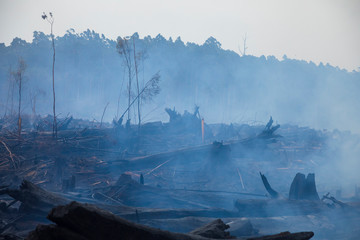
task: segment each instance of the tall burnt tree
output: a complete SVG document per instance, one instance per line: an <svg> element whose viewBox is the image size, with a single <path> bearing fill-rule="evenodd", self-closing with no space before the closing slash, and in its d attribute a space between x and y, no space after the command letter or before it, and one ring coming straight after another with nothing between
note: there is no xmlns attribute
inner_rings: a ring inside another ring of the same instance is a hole
<svg viewBox="0 0 360 240"><path fill-rule="evenodd" d="M54 18L52 13L50 11L49 14L50 17L48 17L44 12L42 16L43 20L47 20L51 27L51 35L53 54L52 75L52 82L53 100L53 135L56 139L57 135L57 128L56 113L56 109L55 90L54 69L55 65L55 48L54 39L53 28Z"/></svg>
<svg viewBox="0 0 360 240"><path fill-rule="evenodd" d="M130 108L133 104L133 100L136 99L137 105L137 110L138 126L140 129L141 123L141 104L142 102L150 99L152 94L149 94L149 91L154 93L154 86L150 88L147 82L144 86L140 86L139 79L139 71L141 63L144 60L145 52L144 50L137 50L137 42L139 38L138 34L136 33L129 37L118 37L116 47L119 54L123 57L123 61L125 66L128 77L128 90L127 88L128 106L126 111L127 113L127 120L130 121ZM135 95L132 91L133 80L136 80L136 92ZM155 79L159 80L159 76L150 81L150 82L154 83L159 81L152 81ZM156 73L154 76L158 76ZM158 93L154 94L157 95Z"/></svg>
<svg viewBox="0 0 360 240"><path fill-rule="evenodd" d="M139 95L140 91L139 85L138 74L138 68L137 59L138 57L136 53L135 39L133 36L133 47L134 63L135 72L137 88L137 95ZM138 126L140 129L141 123L140 106L140 98L138 98L137 101L138 117Z"/></svg>

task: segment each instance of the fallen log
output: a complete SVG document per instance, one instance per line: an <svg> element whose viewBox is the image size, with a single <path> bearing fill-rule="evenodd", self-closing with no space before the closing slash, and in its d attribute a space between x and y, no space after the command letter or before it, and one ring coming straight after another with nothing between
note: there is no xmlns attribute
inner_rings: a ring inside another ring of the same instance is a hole
<svg viewBox="0 0 360 240"><path fill-rule="evenodd" d="M261 135L257 136L239 140L235 140L224 142L219 142L215 141L211 144L208 144L191 147L183 148L166 152L143 156L126 159L121 160L133 166L139 166L146 167L160 164L166 161L181 157L184 158L190 155L192 159L197 156L205 156L209 157L214 156L212 157L222 156L220 157L227 156L232 147L236 148L240 145L244 144L248 144L257 140L264 141L264 139L260 136Z"/></svg>
<svg viewBox="0 0 360 240"><path fill-rule="evenodd" d="M70 204L53 208L47 218L58 225L53 225L47 226L41 225L37 227L37 229L30 233L27 239L32 240L40 240L45 239L49 240L54 239L61 239L65 240L70 239L87 239L91 240L112 239L126 239L173 240L199 240L210 239L198 235L192 234L175 233L153 228L127 221L109 212L88 204L82 204L75 202L71 202ZM224 223L219 223L211 225L216 227ZM96 227L94 227L94 223L96 223Z"/></svg>
<svg viewBox="0 0 360 240"><path fill-rule="evenodd" d="M136 221L138 217L141 223L141 219L169 219L189 217L203 217L222 218L239 217L243 215L239 212L233 211L229 211L222 209L203 209L195 210L197 209L192 210L184 209L159 209L141 208L137 208L138 212L137 215L135 210L131 213L121 214L123 213L116 212L116 208L105 208L111 211L123 218L133 221Z"/></svg>
<svg viewBox="0 0 360 240"><path fill-rule="evenodd" d="M188 195L179 193L175 191L159 188L152 187L147 185L143 185L136 181L131 178L131 175L125 173L120 176L116 184L112 185L105 189L101 189L96 195L102 195L101 199L109 200L113 202L119 200L125 205L137 207L156 208L198 209L212 208L206 204L194 201L191 196L187 197ZM106 198L108 198L114 199L112 200Z"/></svg>
<svg viewBox="0 0 360 240"><path fill-rule="evenodd" d="M18 189L11 189L7 188L7 189L1 191L2 194L6 194L10 196L16 200L21 201L23 209L27 209L34 210L42 212L47 212L55 206L60 205L66 204L70 202L70 200L63 197L59 195L45 190L30 182L24 179L23 181Z"/></svg>
<svg viewBox="0 0 360 240"><path fill-rule="evenodd" d="M233 212L222 209L213 208L207 209L167 209L132 207L121 204L121 202L117 202L116 205L105 204L101 202L91 201L101 208L108 210L124 218L135 221L138 217L141 219L152 219L156 218L160 219L171 218L180 218L189 216L208 217L234 217L238 216L238 212ZM7 194L16 200L22 202L22 209L36 211L43 214L49 212L53 207L66 204L75 199L71 198L66 198L58 194L46 190L28 181L24 180L19 189L5 189L1 190L0 194ZM85 202L89 203L88 199L76 198L77 201Z"/></svg>
<svg viewBox="0 0 360 240"><path fill-rule="evenodd" d="M21 237L13 234L0 234L0 240L23 240L25 239Z"/></svg>
<svg viewBox="0 0 360 240"><path fill-rule="evenodd" d="M59 194L48 191L38 186L27 180L23 180L22 184L20 185L19 189L11 189L7 188L0 191L0 195L5 194L9 195L17 201L21 202L22 206L21 209L25 210L25 211L29 210L41 213L46 214L53 208L59 205L63 205L72 202L70 201L78 200L78 201L95 203L101 207L115 212L119 214L130 214L135 212L136 208L126 206L117 201L116 205L103 204L100 202L95 201L91 201L91 199L72 197L69 195L65 195L68 197L64 197Z"/></svg>
<svg viewBox="0 0 360 240"><path fill-rule="evenodd" d="M229 233L224 231L230 227L218 219L212 222L192 231L188 234L165 231L134 223L121 218L109 212L88 204L81 204L76 202L72 202L64 206L59 206L52 209L47 218L57 225L40 225L28 235L27 240L50 240L54 239L71 240L87 240L120 239L178 240L190 240L225 239L232 238ZM265 240L281 239L284 240L305 240L309 239L314 235L313 232L307 232L293 233L285 232L279 234L259 237L250 239ZM96 222L96 227L93 226Z"/></svg>
<svg viewBox="0 0 360 240"><path fill-rule="evenodd" d="M247 240L306 240L311 239L314 235L314 233L312 232L301 232L295 233L285 232L281 232L283 233L273 235L269 235L260 237L250 238Z"/></svg>
<svg viewBox="0 0 360 240"><path fill-rule="evenodd" d="M205 144L207 145L202 145L193 147L183 148L176 150L161 153L144 156L127 159L128 163L132 165L133 166L141 166L144 168L150 166L158 165L170 160L181 157L184 158L190 155L193 159L194 157L195 156L202 155L206 156L206 155L210 154L215 145L212 144Z"/></svg>

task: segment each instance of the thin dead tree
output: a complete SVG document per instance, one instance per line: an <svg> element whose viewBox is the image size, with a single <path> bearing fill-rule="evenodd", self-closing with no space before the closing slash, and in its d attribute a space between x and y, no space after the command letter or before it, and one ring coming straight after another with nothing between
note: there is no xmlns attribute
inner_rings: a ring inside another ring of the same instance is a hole
<svg viewBox="0 0 360 240"><path fill-rule="evenodd" d="M54 73L55 61L55 48L54 39L53 28L54 18L52 13L50 11L49 14L50 17L49 17L43 12L42 18L45 20L47 20L51 27L51 36L53 52L53 56L52 75L52 81L53 99L53 135L56 139L57 137L57 127L56 115L56 111L55 88Z"/></svg>
<svg viewBox="0 0 360 240"><path fill-rule="evenodd" d="M104 108L103 113L102 115L100 124L99 128L101 128L102 127L103 119L104 116L107 108L109 104L109 101Z"/></svg>
<svg viewBox="0 0 360 240"><path fill-rule="evenodd" d="M140 91L139 85L138 74L137 55L136 57L135 37L134 39L133 37L133 51L134 57L133 55L134 60L135 74L136 78L137 90L137 95L139 95ZM137 99L138 116L138 127L140 130L141 123L140 106L140 98Z"/></svg>
<svg viewBox="0 0 360 240"><path fill-rule="evenodd" d="M12 73L16 83L17 83L19 88L18 89L18 135L20 139L21 133L21 125L22 121L21 116L21 111L22 93L22 87L24 78L24 74L26 69L26 65L25 61L21 58L19 58L18 63L18 67L16 71Z"/></svg>
<svg viewBox="0 0 360 240"><path fill-rule="evenodd" d="M133 117L138 119L138 128L140 131L141 123L141 109L142 101L146 100L146 91L142 92L145 89L149 89L149 86L146 86L144 83L140 84L139 79L139 70L143 65L143 61L145 57L145 50L137 50L137 43L138 35L136 32L133 36L129 37L118 37L117 42L117 51L123 58L123 63L125 67L126 71L128 75L128 88L127 90L128 104L126 112L128 117L127 118L127 122L130 123L130 117L131 115L130 110L133 106ZM133 81L136 81L136 87L131 87L134 85ZM137 102L137 112L136 110L136 106L132 103ZM120 116L119 120L122 118ZM134 92L131 91L134 90Z"/></svg>
<svg viewBox="0 0 360 240"><path fill-rule="evenodd" d="M239 45L239 51L242 56L245 56L246 55L246 51L248 48L246 44L247 39L247 35L246 33L244 38L243 36L243 49L242 51Z"/></svg>
<svg viewBox="0 0 360 240"><path fill-rule="evenodd" d="M131 92L132 78L133 74L132 63L131 50L129 44L129 39L126 37L123 38L119 37L118 37L116 46L118 53L122 56L123 56L126 68L127 68L128 76L128 109L130 109L131 99ZM128 112L128 116L127 120L129 121L130 117L130 111L126 111Z"/></svg>
<svg viewBox="0 0 360 240"><path fill-rule="evenodd" d="M125 68L123 72L123 76L122 80L123 78L121 85L119 94L117 102L117 111L115 119L116 117L116 121L120 120L118 118L119 114L120 104L121 95L124 83L125 77L125 71L126 73Z"/></svg>

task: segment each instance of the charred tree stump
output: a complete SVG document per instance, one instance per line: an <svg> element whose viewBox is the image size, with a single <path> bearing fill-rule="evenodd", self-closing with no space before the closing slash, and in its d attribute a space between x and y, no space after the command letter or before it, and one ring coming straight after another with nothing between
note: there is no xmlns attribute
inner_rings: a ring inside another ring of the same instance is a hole
<svg viewBox="0 0 360 240"><path fill-rule="evenodd" d="M260 175L265 188L270 195L272 197L270 198L277 199L280 197L279 193L272 188L267 179L260 171Z"/></svg>
<svg viewBox="0 0 360 240"><path fill-rule="evenodd" d="M262 132L260 133L258 137L263 138L270 138L279 137L279 135L275 135L274 132L281 127L280 126L278 123L276 126L273 126L273 120L271 116L267 124Z"/></svg>
<svg viewBox="0 0 360 240"><path fill-rule="evenodd" d="M315 182L315 174L308 174L307 178L305 178L305 175L301 173L297 173L291 185L289 193L289 199L292 200L320 200L320 199L317 192Z"/></svg>

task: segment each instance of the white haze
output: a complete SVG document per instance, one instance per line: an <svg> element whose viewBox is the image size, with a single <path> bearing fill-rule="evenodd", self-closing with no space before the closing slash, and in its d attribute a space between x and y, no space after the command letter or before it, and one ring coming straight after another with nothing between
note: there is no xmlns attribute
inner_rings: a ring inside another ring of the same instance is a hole
<svg viewBox="0 0 360 240"><path fill-rule="evenodd" d="M243 37L247 36L248 53L257 56L266 55L273 55L280 59L285 53L289 58L302 59L318 63L322 62L350 70L358 70L360 66L360 30L358 26L360 22L360 2L356 0L339 1L335 0L302 1L298 0L294 1L280 0L271 1L261 0L229 0L223 1L193 0L136 0L132 1L118 0L97 1L43 0L0 0L0 26L1 30L0 41L9 44L14 37L20 37L28 41L32 40L32 31L37 30L49 32L49 25L40 18L43 11L55 13L55 22L54 31L55 35L63 35L68 29L73 28L81 32L89 28L104 34L111 39L116 39L117 35L126 36L138 31L141 38L148 35L155 36L160 33L167 38L171 36L174 40L180 35L185 42L203 43L209 36L213 36L222 43L224 48L239 52L239 47L243 46Z"/></svg>

